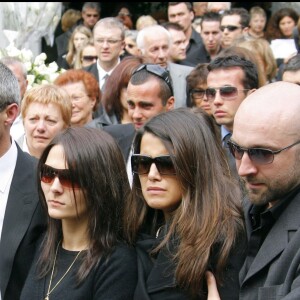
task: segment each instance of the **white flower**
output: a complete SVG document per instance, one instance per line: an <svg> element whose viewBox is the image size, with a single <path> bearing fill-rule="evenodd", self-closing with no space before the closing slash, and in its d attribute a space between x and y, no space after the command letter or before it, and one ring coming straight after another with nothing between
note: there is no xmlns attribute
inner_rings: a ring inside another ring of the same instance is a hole
<svg viewBox="0 0 300 300"><path fill-rule="evenodd" d="M42 53L37 56L36 57L34 61L34 65L38 65L37 66L44 64L44 63L47 58L46 54L44 53Z"/></svg>
<svg viewBox="0 0 300 300"><path fill-rule="evenodd" d="M33 59L33 54L31 50L25 49L20 50L15 47L11 45L4 49L0 49L0 57L8 56L17 57L22 60L27 70L27 77L28 83L27 90L31 89L30 88L39 84L52 83L56 79L58 75L65 71L64 69L59 69L59 68L56 62L52 62L48 64L45 63L47 57L45 53L42 53Z"/></svg>

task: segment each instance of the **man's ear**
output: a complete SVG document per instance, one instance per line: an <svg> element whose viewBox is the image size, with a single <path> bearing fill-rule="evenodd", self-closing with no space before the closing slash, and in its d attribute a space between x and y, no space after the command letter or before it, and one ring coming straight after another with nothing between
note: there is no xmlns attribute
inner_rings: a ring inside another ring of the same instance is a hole
<svg viewBox="0 0 300 300"><path fill-rule="evenodd" d="M5 110L6 113L5 124L11 126L17 117L19 113L19 108L18 104L14 103L13 103L9 105L8 105Z"/></svg>
<svg viewBox="0 0 300 300"><path fill-rule="evenodd" d="M249 27L245 27L245 29L244 27L242 31L243 33L244 34L248 33L249 29Z"/></svg>
<svg viewBox="0 0 300 300"><path fill-rule="evenodd" d="M166 110L168 111L174 109L175 101L175 100L174 96L171 96L167 101L166 106Z"/></svg>

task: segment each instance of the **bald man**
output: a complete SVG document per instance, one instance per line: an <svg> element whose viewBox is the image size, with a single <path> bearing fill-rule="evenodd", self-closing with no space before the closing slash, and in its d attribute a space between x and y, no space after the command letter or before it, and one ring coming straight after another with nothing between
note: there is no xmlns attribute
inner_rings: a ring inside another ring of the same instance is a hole
<svg viewBox="0 0 300 300"><path fill-rule="evenodd" d="M244 208L249 246L248 254L240 273L240 300L279 299L300 299L300 160L300 121L299 117L300 105L300 86L287 82L276 82L264 86L248 96L240 105L234 119L233 134L229 143L230 149L236 160L238 173L244 182L248 195L244 202ZM211 276L207 276L207 281L212 296L216 292L214 282ZM288 98L288 106L285 99Z"/></svg>

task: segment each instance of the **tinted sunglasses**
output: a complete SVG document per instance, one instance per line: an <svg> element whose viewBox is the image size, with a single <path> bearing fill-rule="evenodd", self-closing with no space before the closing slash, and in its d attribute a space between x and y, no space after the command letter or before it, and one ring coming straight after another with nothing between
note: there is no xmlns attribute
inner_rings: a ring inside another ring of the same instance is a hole
<svg viewBox="0 0 300 300"><path fill-rule="evenodd" d="M221 26L220 28L223 33L225 30L226 29L228 29L229 32L232 32L243 27L231 25L226 25L228 26Z"/></svg>
<svg viewBox="0 0 300 300"><path fill-rule="evenodd" d="M206 91L202 89L192 89L190 92L190 94L193 98L198 99L203 99L205 94L206 94Z"/></svg>
<svg viewBox="0 0 300 300"><path fill-rule="evenodd" d="M96 56L83 56L82 59L87 61L91 61L96 60L99 58Z"/></svg>
<svg viewBox="0 0 300 300"><path fill-rule="evenodd" d="M159 65L155 64L142 64L134 71L132 75L145 69L148 72L164 80L167 84L171 91L172 95L174 94L173 91L173 87L169 73L167 70Z"/></svg>
<svg viewBox="0 0 300 300"><path fill-rule="evenodd" d="M205 92L206 92L206 96L209 102L210 101L214 101L216 96L217 90L219 90L221 98L224 100L231 100L237 97L239 91L247 91L250 89L237 89L236 87L232 86L222 86L224 87L214 88L207 88Z"/></svg>
<svg viewBox="0 0 300 300"><path fill-rule="evenodd" d="M50 184L52 184L56 176L59 179L60 183L63 187L70 188L80 188L80 184L76 181L72 181L70 171L69 169L56 169L49 166L45 164L44 163L41 167L40 176L40 180L45 183Z"/></svg>
<svg viewBox="0 0 300 300"><path fill-rule="evenodd" d="M157 169L161 175L174 175L176 174L174 166L172 161L170 155L158 156L153 158L149 156L137 154L133 154L131 158L131 164L133 173L140 175L147 174L149 173L151 165L154 163Z"/></svg>
<svg viewBox="0 0 300 300"><path fill-rule="evenodd" d="M269 164L273 162L274 158L274 155L278 154L284 150L288 149L300 143L300 141L298 141L288 146L278 150L273 151L273 150L262 148L244 148L229 140L227 143L230 151L236 160L241 160L245 151L248 155L251 161L259 165Z"/></svg>

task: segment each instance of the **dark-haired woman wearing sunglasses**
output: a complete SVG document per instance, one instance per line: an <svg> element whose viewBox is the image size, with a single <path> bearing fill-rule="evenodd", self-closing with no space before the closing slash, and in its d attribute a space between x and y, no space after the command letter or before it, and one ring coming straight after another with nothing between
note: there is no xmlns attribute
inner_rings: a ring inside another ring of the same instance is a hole
<svg viewBox="0 0 300 300"><path fill-rule="evenodd" d="M180 108L154 117L138 130L134 143L134 154L132 158L133 182L132 191L125 210L125 226L130 240L136 243L138 258L138 283L135 293L134 299L207 299L206 271L210 271L215 275L222 300L227 299L238 299L239 292L238 273L244 259L246 244L239 189L230 179L228 167L222 149L203 114L195 114L187 108Z"/></svg>
<svg viewBox="0 0 300 300"><path fill-rule="evenodd" d="M136 253L125 241L121 224L124 202L124 196L130 191L124 160L121 152L113 138L106 133L97 129L81 127L68 129L54 138L44 151L39 161L38 170L40 179L38 183L40 198L44 208L48 213L48 229L44 237L22 292L21 300L64 299L132 299L136 285L137 271Z"/></svg>

